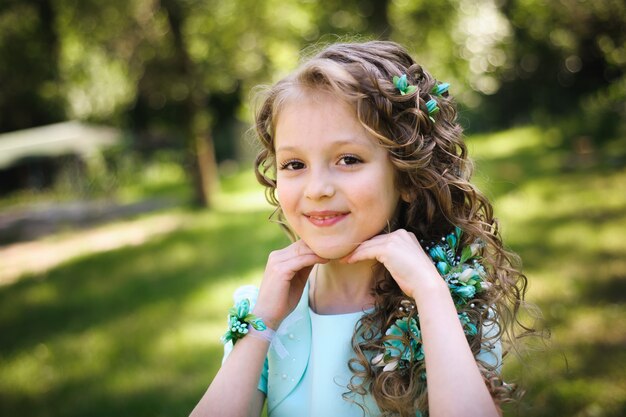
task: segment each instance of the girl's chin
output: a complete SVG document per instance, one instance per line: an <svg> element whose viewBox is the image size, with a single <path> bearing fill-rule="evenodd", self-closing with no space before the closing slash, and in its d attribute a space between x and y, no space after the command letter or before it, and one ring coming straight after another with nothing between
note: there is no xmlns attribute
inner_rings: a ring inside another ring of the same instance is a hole
<svg viewBox="0 0 626 417"><path fill-rule="evenodd" d="M332 260L337 260L342 258L348 255L355 250L358 245L347 245L334 245L330 246L322 245L309 245L310 249L317 255L325 259Z"/></svg>

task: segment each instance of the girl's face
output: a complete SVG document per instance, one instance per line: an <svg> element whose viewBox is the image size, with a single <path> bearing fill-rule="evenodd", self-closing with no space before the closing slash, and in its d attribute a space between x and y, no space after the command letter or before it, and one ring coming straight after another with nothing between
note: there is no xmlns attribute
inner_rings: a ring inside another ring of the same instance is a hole
<svg viewBox="0 0 626 417"><path fill-rule="evenodd" d="M327 93L317 93L301 96L287 103L280 113L276 124L275 145L277 168L277 195L287 221L292 228L317 255L329 259L338 259L350 253L361 243L380 233L392 219L399 201L399 192L395 186L395 170L388 157L388 152L360 125L351 107L337 98Z"/></svg>

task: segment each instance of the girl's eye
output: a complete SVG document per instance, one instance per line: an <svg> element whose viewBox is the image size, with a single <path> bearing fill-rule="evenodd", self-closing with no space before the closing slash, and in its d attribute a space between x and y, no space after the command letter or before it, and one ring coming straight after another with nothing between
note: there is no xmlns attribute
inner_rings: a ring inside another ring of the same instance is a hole
<svg viewBox="0 0 626 417"><path fill-rule="evenodd" d="M362 162L362 161L359 157L352 155L345 155L341 157L339 161L339 165L352 165L357 164Z"/></svg>
<svg viewBox="0 0 626 417"><path fill-rule="evenodd" d="M280 164L280 169L283 170L299 170L304 168L304 164L301 162L297 160L289 160Z"/></svg>

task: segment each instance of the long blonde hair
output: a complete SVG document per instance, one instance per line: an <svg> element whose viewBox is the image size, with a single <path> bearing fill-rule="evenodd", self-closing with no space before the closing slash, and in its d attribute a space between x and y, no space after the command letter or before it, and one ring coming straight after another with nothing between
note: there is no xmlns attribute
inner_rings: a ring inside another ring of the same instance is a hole
<svg viewBox="0 0 626 417"><path fill-rule="evenodd" d="M484 242L483 261L490 287L463 310L478 324L478 334L467 337L474 356L496 339L505 341L505 351L519 336L534 331L518 322L518 312L525 294L527 279L521 272L519 258L504 248L490 201L469 181L473 170L457 119L457 111L451 97L446 94L436 97L439 112L434 123L430 118L426 103L435 97L431 92L437 81L400 46L391 42L374 42L336 44L329 46L305 62L293 73L269 88L256 116L256 130L263 147L257 157L255 165L258 181L266 187L267 200L276 207L279 219L282 215L276 195L274 137L276 120L286 101L295 94L324 91L334 95L352 106L360 123L388 152L396 171L396 185L409 202L401 201L391 229L403 228L428 242L442 237L458 226L464 231L462 244L467 245L479 239ZM355 356L348 364L353 374L345 399L370 393L384 415L414 416L417 409L427 415L427 395L423 361L412 361L408 369L384 372L370 364L369 359L381 350L386 337L384 331L396 320L398 308L406 297L386 270L382 267L373 292L376 308L362 317L351 340ZM502 381L494 366L478 362L485 381L495 399L500 402L509 400L513 393ZM415 93L401 95L392 81L392 77L405 74L410 84L416 87ZM497 335L488 338L481 330L497 321Z"/></svg>

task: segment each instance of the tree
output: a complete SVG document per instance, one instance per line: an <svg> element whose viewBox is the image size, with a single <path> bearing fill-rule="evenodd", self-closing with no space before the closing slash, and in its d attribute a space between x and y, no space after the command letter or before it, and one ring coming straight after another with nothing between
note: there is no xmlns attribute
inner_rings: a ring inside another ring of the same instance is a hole
<svg viewBox="0 0 626 417"><path fill-rule="evenodd" d="M0 8L0 83L0 133L60 121L65 117L65 104L62 92L59 64L59 55L60 43L56 23L56 12L51 0L32 0L20 1L15 0L2 2Z"/></svg>
<svg viewBox="0 0 626 417"><path fill-rule="evenodd" d="M503 87L492 100L492 107L485 108L486 113L492 114L496 125L503 125L508 116L497 108L507 108L516 114L530 115L532 120L550 125L555 123L557 118L565 118L569 136L589 135L598 141L614 136L620 128L625 133L626 103L626 33L623 28L626 17L626 7L623 2L608 0L585 2L574 0L563 0L559 2L550 2L510 0L502 3L502 11L509 21L512 29L508 65L499 75L503 82Z"/></svg>

